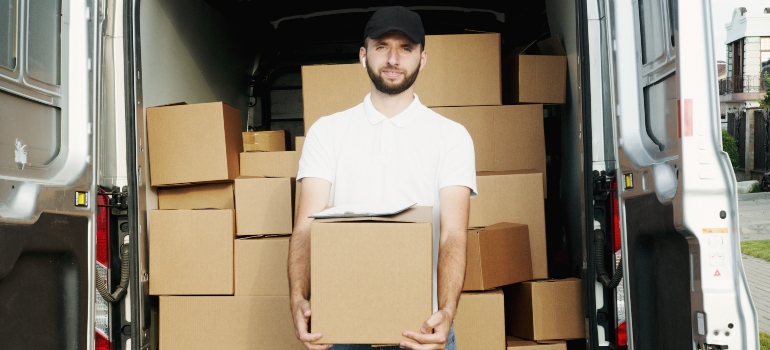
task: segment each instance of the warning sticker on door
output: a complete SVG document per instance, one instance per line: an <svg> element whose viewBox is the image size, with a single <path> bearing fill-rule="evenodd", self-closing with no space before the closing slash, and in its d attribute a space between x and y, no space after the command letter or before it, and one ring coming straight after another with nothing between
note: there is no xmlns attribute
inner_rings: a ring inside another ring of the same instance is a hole
<svg viewBox="0 0 770 350"><path fill-rule="evenodd" d="M715 277L720 277L721 275L720 271L717 269L714 274Z"/></svg>
<svg viewBox="0 0 770 350"><path fill-rule="evenodd" d="M703 234L717 234L728 233L728 228L724 227L720 228L703 228L702 231Z"/></svg>

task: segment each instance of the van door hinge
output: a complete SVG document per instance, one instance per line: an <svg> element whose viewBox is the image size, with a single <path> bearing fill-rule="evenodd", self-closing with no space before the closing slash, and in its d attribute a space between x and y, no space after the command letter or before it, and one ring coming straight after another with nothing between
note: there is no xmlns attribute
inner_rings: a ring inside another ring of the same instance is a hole
<svg viewBox="0 0 770 350"><path fill-rule="evenodd" d="M609 197L615 190L610 187L610 182L608 177L606 171L601 171L593 170L593 188L594 200L599 201L606 201Z"/></svg>
<svg viewBox="0 0 770 350"><path fill-rule="evenodd" d="M126 211L128 207L127 203L128 195L128 187L126 186L120 188L116 186L108 187L99 185L99 187L105 194L109 196L109 202L108 207L110 207L112 215L120 215Z"/></svg>

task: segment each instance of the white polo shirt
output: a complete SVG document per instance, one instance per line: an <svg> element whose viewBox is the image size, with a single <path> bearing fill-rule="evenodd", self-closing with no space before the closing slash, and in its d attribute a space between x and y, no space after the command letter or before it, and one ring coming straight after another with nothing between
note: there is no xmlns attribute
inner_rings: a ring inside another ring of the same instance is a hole
<svg viewBox="0 0 770 350"><path fill-rule="evenodd" d="M320 118L311 127L306 136L299 165L297 181L310 176L327 180L332 183L329 206L357 203L387 202L391 203L414 202L419 206L433 206L434 247L433 252L433 288L434 312L437 308L436 277L440 231L439 222L439 190L444 187L457 185L471 188L473 197L477 194L474 149L472 140L465 127L440 115L423 105L415 94L413 102L401 114L388 118L375 109L368 94L362 103L350 109Z"/></svg>

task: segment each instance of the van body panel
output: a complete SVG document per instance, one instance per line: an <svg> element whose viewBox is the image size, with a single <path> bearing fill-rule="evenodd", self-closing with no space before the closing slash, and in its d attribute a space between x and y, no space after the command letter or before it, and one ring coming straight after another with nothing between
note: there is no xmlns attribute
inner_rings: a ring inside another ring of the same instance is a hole
<svg viewBox="0 0 770 350"><path fill-rule="evenodd" d="M626 312L629 348L683 349L719 345L731 348L748 349L757 347L756 316L742 269L737 212L736 181L727 157L721 148L715 68L711 34L710 6L707 1L674 1L661 0L633 3L611 0L612 52L618 125L618 174L623 265Z"/></svg>

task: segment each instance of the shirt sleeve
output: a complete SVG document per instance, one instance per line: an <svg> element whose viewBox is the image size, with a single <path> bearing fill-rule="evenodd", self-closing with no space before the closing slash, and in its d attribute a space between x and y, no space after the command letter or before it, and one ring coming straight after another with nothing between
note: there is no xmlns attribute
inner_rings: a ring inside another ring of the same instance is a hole
<svg viewBox="0 0 770 350"><path fill-rule="evenodd" d="M460 126L458 131L448 138L449 144L441 162L439 174L439 189L449 186L464 186L471 189L471 197L475 197L477 194L474 144L470 135L464 127Z"/></svg>
<svg viewBox="0 0 770 350"><path fill-rule="evenodd" d="M321 118L312 125L308 131L303 147L298 169L297 180L301 182L302 178L311 177L321 178L333 183L334 173L334 165L332 162L332 144L326 140L332 140L329 134L324 118Z"/></svg>

